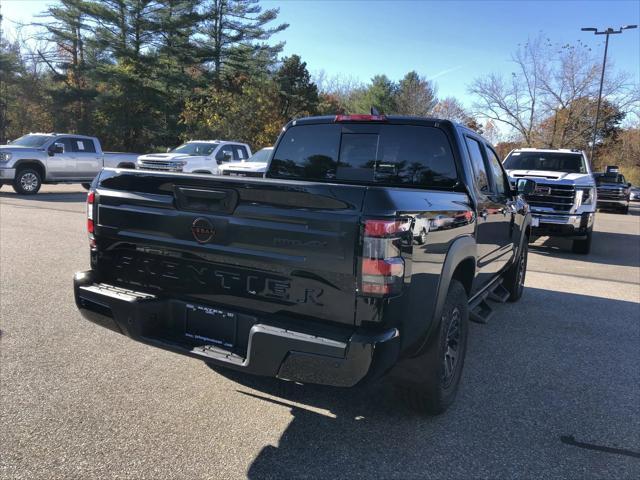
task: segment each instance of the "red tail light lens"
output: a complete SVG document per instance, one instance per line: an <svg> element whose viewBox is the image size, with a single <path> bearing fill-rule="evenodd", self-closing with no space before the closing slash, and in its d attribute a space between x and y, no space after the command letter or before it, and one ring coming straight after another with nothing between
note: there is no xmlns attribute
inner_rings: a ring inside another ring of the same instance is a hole
<svg viewBox="0 0 640 480"><path fill-rule="evenodd" d="M372 237L384 237L397 234L403 231L408 230L410 223L398 220L367 220L365 223L365 236Z"/></svg>
<svg viewBox="0 0 640 480"><path fill-rule="evenodd" d="M391 220L366 220L364 224L364 231L361 273L360 280L360 292L365 295L382 297L401 293L404 277L404 261L400 255L399 245L404 234L409 231L411 222L397 219Z"/></svg>
<svg viewBox="0 0 640 480"><path fill-rule="evenodd" d="M94 191L90 191L87 196L87 218L89 219L93 219L93 206L95 199L95 193Z"/></svg>
<svg viewBox="0 0 640 480"><path fill-rule="evenodd" d="M90 191L87 196L87 230L89 235L90 244L92 247L95 246L94 229L94 211L95 193L94 191Z"/></svg>
<svg viewBox="0 0 640 480"><path fill-rule="evenodd" d="M388 259L381 260L379 259L363 259L362 270L363 276L369 275L392 276L401 276L404 271L404 263L400 256Z"/></svg>
<svg viewBox="0 0 640 480"><path fill-rule="evenodd" d="M375 121L386 121L387 117L384 115L375 115L357 114L355 115L336 115L335 122L355 122L360 121L364 122Z"/></svg>

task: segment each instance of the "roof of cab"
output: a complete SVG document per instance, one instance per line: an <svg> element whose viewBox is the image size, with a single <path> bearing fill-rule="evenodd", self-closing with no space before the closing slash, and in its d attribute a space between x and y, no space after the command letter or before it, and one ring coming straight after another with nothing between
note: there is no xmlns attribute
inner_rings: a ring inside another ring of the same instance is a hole
<svg viewBox="0 0 640 480"><path fill-rule="evenodd" d="M584 151L577 149L547 149L541 148L525 147L517 148L512 151L517 152L524 152L528 151L533 152L538 152L551 153L555 152L566 153L582 154Z"/></svg>
<svg viewBox="0 0 640 480"><path fill-rule="evenodd" d="M94 139L95 137L80 134L64 133L48 132L50 133L40 132L30 132L29 135L38 135L54 137L73 137L87 139Z"/></svg>
<svg viewBox="0 0 640 480"><path fill-rule="evenodd" d="M407 124L424 125L438 123L463 126L449 120L430 117L401 116L399 115L379 115L385 119L383 121L371 119L371 123ZM317 124L328 123L336 123L338 115L327 115L325 116L314 116L295 119L290 122L290 125ZM342 120L338 123L366 123L370 120ZM344 115L344 117L348 117L351 115Z"/></svg>

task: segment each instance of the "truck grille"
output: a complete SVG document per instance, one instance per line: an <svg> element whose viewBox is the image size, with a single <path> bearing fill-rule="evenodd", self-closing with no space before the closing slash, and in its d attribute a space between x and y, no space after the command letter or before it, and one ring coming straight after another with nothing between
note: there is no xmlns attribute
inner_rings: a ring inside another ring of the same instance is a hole
<svg viewBox="0 0 640 480"><path fill-rule="evenodd" d="M537 183L536 189L534 193L525 197L527 201L533 210L538 209L543 209L547 211L551 210L561 212L569 212L574 205L576 193L573 185L564 185Z"/></svg>
<svg viewBox="0 0 640 480"><path fill-rule="evenodd" d="M139 160L139 168L143 169L154 170L166 171L177 172L182 172L182 165L176 162L168 161L161 161Z"/></svg>
<svg viewBox="0 0 640 480"><path fill-rule="evenodd" d="M626 199L625 191L621 188L615 189L610 189L598 188L597 191L599 199L610 199L619 200Z"/></svg>

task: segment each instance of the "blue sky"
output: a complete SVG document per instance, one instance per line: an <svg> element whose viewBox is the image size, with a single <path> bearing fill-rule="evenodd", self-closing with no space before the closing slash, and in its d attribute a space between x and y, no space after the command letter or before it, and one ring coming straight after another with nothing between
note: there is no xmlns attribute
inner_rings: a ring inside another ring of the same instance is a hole
<svg viewBox="0 0 640 480"><path fill-rule="evenodd" d="M554 42L565 43L580 39L593 47L599 56L603 50L603 37L579 31L582 26L615 27L625 24L640 24L640 0L622 1L411 1L371 0L363 1L327 0L263 0L264 7L280 7L280 20L291 25L273 39L286 42L285 55L297 53L306 61L311 72L325 71L329 77L340 75L365 82L377 73L385 73L395 81L412 69L437 83L440 96L454 96L470 107L473 100L467 93L467 86L475 77L492 72L508 73L513 69L509 59L517 44L537 36L541 31ZM618 70L629 71L640 84L640 28L611 37L609 55ZM31 0L1 0L4 20L28 22L53 1Z"/></svg>

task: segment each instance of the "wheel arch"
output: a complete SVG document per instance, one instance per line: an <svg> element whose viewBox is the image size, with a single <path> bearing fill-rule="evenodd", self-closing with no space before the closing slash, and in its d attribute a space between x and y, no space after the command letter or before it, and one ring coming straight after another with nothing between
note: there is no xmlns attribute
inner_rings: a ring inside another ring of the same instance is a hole
<svg viewBox="0 0 640 480"><path fill-rule="evenodd" d="M44 182L46 178L46 168L44 164L40 160L32 159L24 159L18 161L15 165L16 175L21 170L28 168L32 168L38 171L41 177L41 181Z"/></svg>
<svg viewBox="0 0 640 480"><path fill-rule="evenodd" d="M456 280L460 281L464 287L469 297L473 287L476 270L477 249L475 237L468 235L456 238L451 244L448 250L442 268L436 293L436 300L432 318L422 336L422 340L419 344L418 348L414 350L414 354L421 352L427 344L432 335L439 327L442 313L451 281Z"/></svg>
<svg viewBox="0 0 640 480"><path fill-rule="evenodd" d="M452 275L452 279L459 281L464 287L468 297L470 297L475 276L475 259L471 257L466 257L457 265Z"/></svg>
<svg viewBox="0 0 640 480"><path fill-rule="evenodd" d="M436 306L434 312L434 317L438 319L443 307L451 280L456 279L462 283L468 295L471 293L476 271L477 247L475 238L471 236L463 236L454 240L448 250L442 270L440 281L438 286Z"/></svg>

